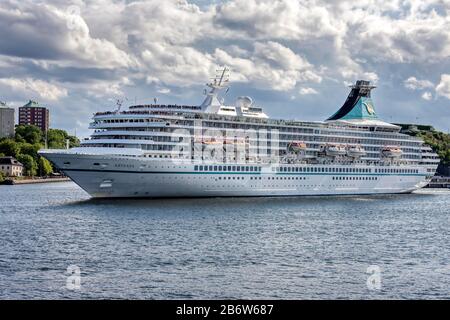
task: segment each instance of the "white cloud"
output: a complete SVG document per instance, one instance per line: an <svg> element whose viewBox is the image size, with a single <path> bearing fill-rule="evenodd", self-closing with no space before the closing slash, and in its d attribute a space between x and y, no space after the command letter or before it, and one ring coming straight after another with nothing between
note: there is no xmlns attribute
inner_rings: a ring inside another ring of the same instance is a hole
<svg viewBox="0 0 450 320"><path fill-rule="evenodd" d="M436 87L436 91L437 95L445 97L448 99L450 99L450 74L442 74L441 77L440 82Z"/></svg>
<svg viewBox="0 0 450 320"><path fill-rule="evenodd" d="M164 94L168 94L172 91L168 88L161 88L156 91L159 93Z"/></svg>
<svg viewBox="0 0 450 320"><path fill-rule="evenodd" d="M431 92L427 91L423 93L421 97L425 100L430 101L433 97Z"/></svg>
<svg viewBox="0 0 450 320"><path fill-rule="evenodd" d="M3 85L16 92L22 93L28 97L40 97L47 100L57 100L63 97L66 97L68 93L66 89L51 83L46 82L38 79L28 78L24 79L10 78L2 78L0 81L0 85Z"/></svg>
<svg viewBox="0 0 450 320"><path fill-rule="evenodd" d="M214 73L217 66L226 64L231 67L231 82L250 95L268 91L280 91L274 97L289 100L291 96L321 92L314 98L318 101L335 87L362 78L384 86L393 83L398 90L398 100L410 99L405 89L422 90L422 103L432 104L437 96L450 97L447 82L444 76L434 90L433 82L421 78L438 79L442 72L450 68L450 2L440 0L398 0L392 1L372 0L352 1L300 0L227 0L210 2L202 1L200 7L189 0L149 0L129 1L121 0L73 1L55 0L38 1L30 0L3 0L0 10L0 79L14 79L29 89L16 90L17 94L9 95L10 86L4 83L0 84L0 95L9 99L26 100L29 95L41 95L30 89L29 79L39 80L62 91L53 95L48 89L44 96L53 97L73 94L91 107L97 106L100 99L125 95L145 97L150 92L165 90L189 92L183 99L192 94L189 88L204 84ZM70 9L72 4L78 6L79 12ZM424 75L418 79L410 75ZM397 79L407 79L399 83Z"/></svg>
<svg viewBox="0 0 450 320"><path fill-rule="evenodd" d="M92 37L89 28L84 19L73 11L71 6L61 9L49 4L26 2L6 1L10 6L5 6L0 12L0 27L2 34L0 41L0 53L7 55L38 59L46 59L62 65L73 65L81 63L85 66L105 67L110 68L131 66L133 62L129 55L115 46L112 42L102 39Z"/></svg>
<svg viewBox="0 0 450 320"><path fill-rule="evenodd" d="M430 88L434 87L434 85L431 81L427 80L419 80L415 77L409 77L408 79L404 81L404 86L409 89L414 90L418 90L423 89Z"/></svg>
<svg viewBox="0 0 450 320"><path fill-rule="evenodd" d="M315 89L311 88L300 88L299 93L301 95L307 95L314 94L318 94L318 93Z"/></svg>

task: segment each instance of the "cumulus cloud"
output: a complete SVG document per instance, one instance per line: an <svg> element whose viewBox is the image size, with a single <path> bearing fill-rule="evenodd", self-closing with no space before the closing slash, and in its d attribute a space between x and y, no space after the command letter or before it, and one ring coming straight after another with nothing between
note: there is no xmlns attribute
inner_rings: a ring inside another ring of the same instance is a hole
<svg viewBox="0 0 450 320"><path fill-rule="evenodd" d="M67 97L67 90L59 86L37 79L27 78L23 79L9 78L2 78L0 81L0 86L4 86L11 90L28 96L29 97L39 97L46 100L57 100L63 97Z"/></svg>
<svg viewBox="0 0 450 320"><path fill-rule="evenodd" d="M414 90L418 90L423 89L432 88L435 86L434 85L431 81L427 80L419 80L415 77L410 77L404 81L404 86L409 89Z"/></svg>
<svg viewBox="0 0 450 320"><path fill-rule="evenodd" d="M369 80L381 87L395 87L400 105L411 96L406 90L421 90L421 103L435 103L433 97L449 97L447 79L443 75L437 87L442 70L450 69L450 2L440 0L408 0L396 1L368 0L359 1L341 0L337 1L315 0L294 1L288 0L225 0L212 2L188 0L150 0L128 1L120 0L74 1L52 0L41 1L27 0L3 0L0 10L0 80L0 95L7 96L13 82L17 88L13 99L19 99L18 94L22 91L23 101L36 92L31 86L47 84L47 97L58 99L72 96L85 102L87 106L97 106L100 100L125 95L152 97L159 93L171 98L187 98L178 92L196 92L215 72L216 66L227 65L231 68L231 80L242 93L276 97L289 107L292 95L304 100L306 95L313 95L319 105L323 94L326 98L319 109L330 113L334 102L328 100L343 83L349 84L358 79Z"/></svg>
<svg viewBox="0 0 450 320"><path fill-rule="evenodd" d="M437 95L450 99L450 74L442 74L441 77L440 82L436 87L436 91Z"/></svg>
<svg viewBox="0 0 450 320"><path fill-rule="evenodd" d="M89 28L81 16L75 14L69 7L65 10L47 4L7 0L0 11L0 28L2 32L0 39L0 53L6 55L27 58L52 60L68 64L81 63L86 66L117 67L125 67L131 65L132 59L125 52L120 50L112 43L104 39L92 38Z"/></svg>
<svg viewBox="0 0 450 320"><path fill-rule="evenodd" d="M301 95L307 95L314 94L318 94L318 93L315 89L311 88L300 88L299 93Z"/></svg>
<svg viewBox="0 0 450 320"><path fill-rule="evenodd" d="M432 93L428 91L427 91L423 93L421 97L425 100L430 101L433 97Z"/></svg>

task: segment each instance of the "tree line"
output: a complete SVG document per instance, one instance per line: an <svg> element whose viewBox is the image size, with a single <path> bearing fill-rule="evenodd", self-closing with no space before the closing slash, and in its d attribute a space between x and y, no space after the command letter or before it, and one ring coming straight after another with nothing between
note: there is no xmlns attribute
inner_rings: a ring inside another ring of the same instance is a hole
<svg viewBox="0 0 450 320"><path fill-rule="evenodd" d="M446 165L450 165L450 135L439 131L433 130L428 131L424 130L421 130L415 135L422 138L426 144L430 145L433 150L438 154L442 164Z"/></svg>
<svg viewBox="0 0 450 320"><path fill-rule="evenodd" d="M57 129L49 129L46 135L39 127L32 125L20 125L16 127L14 138L0 138L0 157L7 156L11 156L15 158L24 165L24 175L29 176L49 176L53 171L51 163L43 157L39 156L37 151L45 147L45 140L47 140L47 147L50 149L62 149L66 148L66 140L69 140L69 147L74 147L79 146L80 142L79 139L74 136L69 135L65 130Z"/></svg>

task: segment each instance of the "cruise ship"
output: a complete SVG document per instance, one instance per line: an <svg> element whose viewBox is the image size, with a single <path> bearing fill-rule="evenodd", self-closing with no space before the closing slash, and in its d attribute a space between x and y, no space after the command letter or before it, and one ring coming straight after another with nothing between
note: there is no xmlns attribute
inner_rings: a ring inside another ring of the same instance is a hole
<svg viewBox="0 0 450 320"><path fill-rule="evenodd" d="M375 88L369 81L357 80L342 107L328 119L320 122L272 119L249 96L238 97L234 105L224 104L224 97L229 87L229 70L225 67L219 70L208 85L203 103L199 105L165 105L156 103L130 106L123 110L119 105L115 110L95 113L89 129L94 129L91 137L83 141L79 147L63 150L42 150L38 152L93 197L224 197L381 194L408 193L427 185L437 169L439 158L421 139L400 133L400 127L383 121L378 118L370 93Z"/></svg>

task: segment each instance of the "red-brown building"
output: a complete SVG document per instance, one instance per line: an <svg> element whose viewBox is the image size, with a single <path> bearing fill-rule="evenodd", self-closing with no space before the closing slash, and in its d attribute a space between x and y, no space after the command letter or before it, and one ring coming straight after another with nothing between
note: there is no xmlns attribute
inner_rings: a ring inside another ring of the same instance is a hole
<svg viewBox="0 0 450 320"><path fill-rule="evenodd" d="M39 127L44 132L48 130L49 126L49 111L46 107L41 107L37 102L30 100L27 104L19 108L19 125L34 125Z"/></svg>

